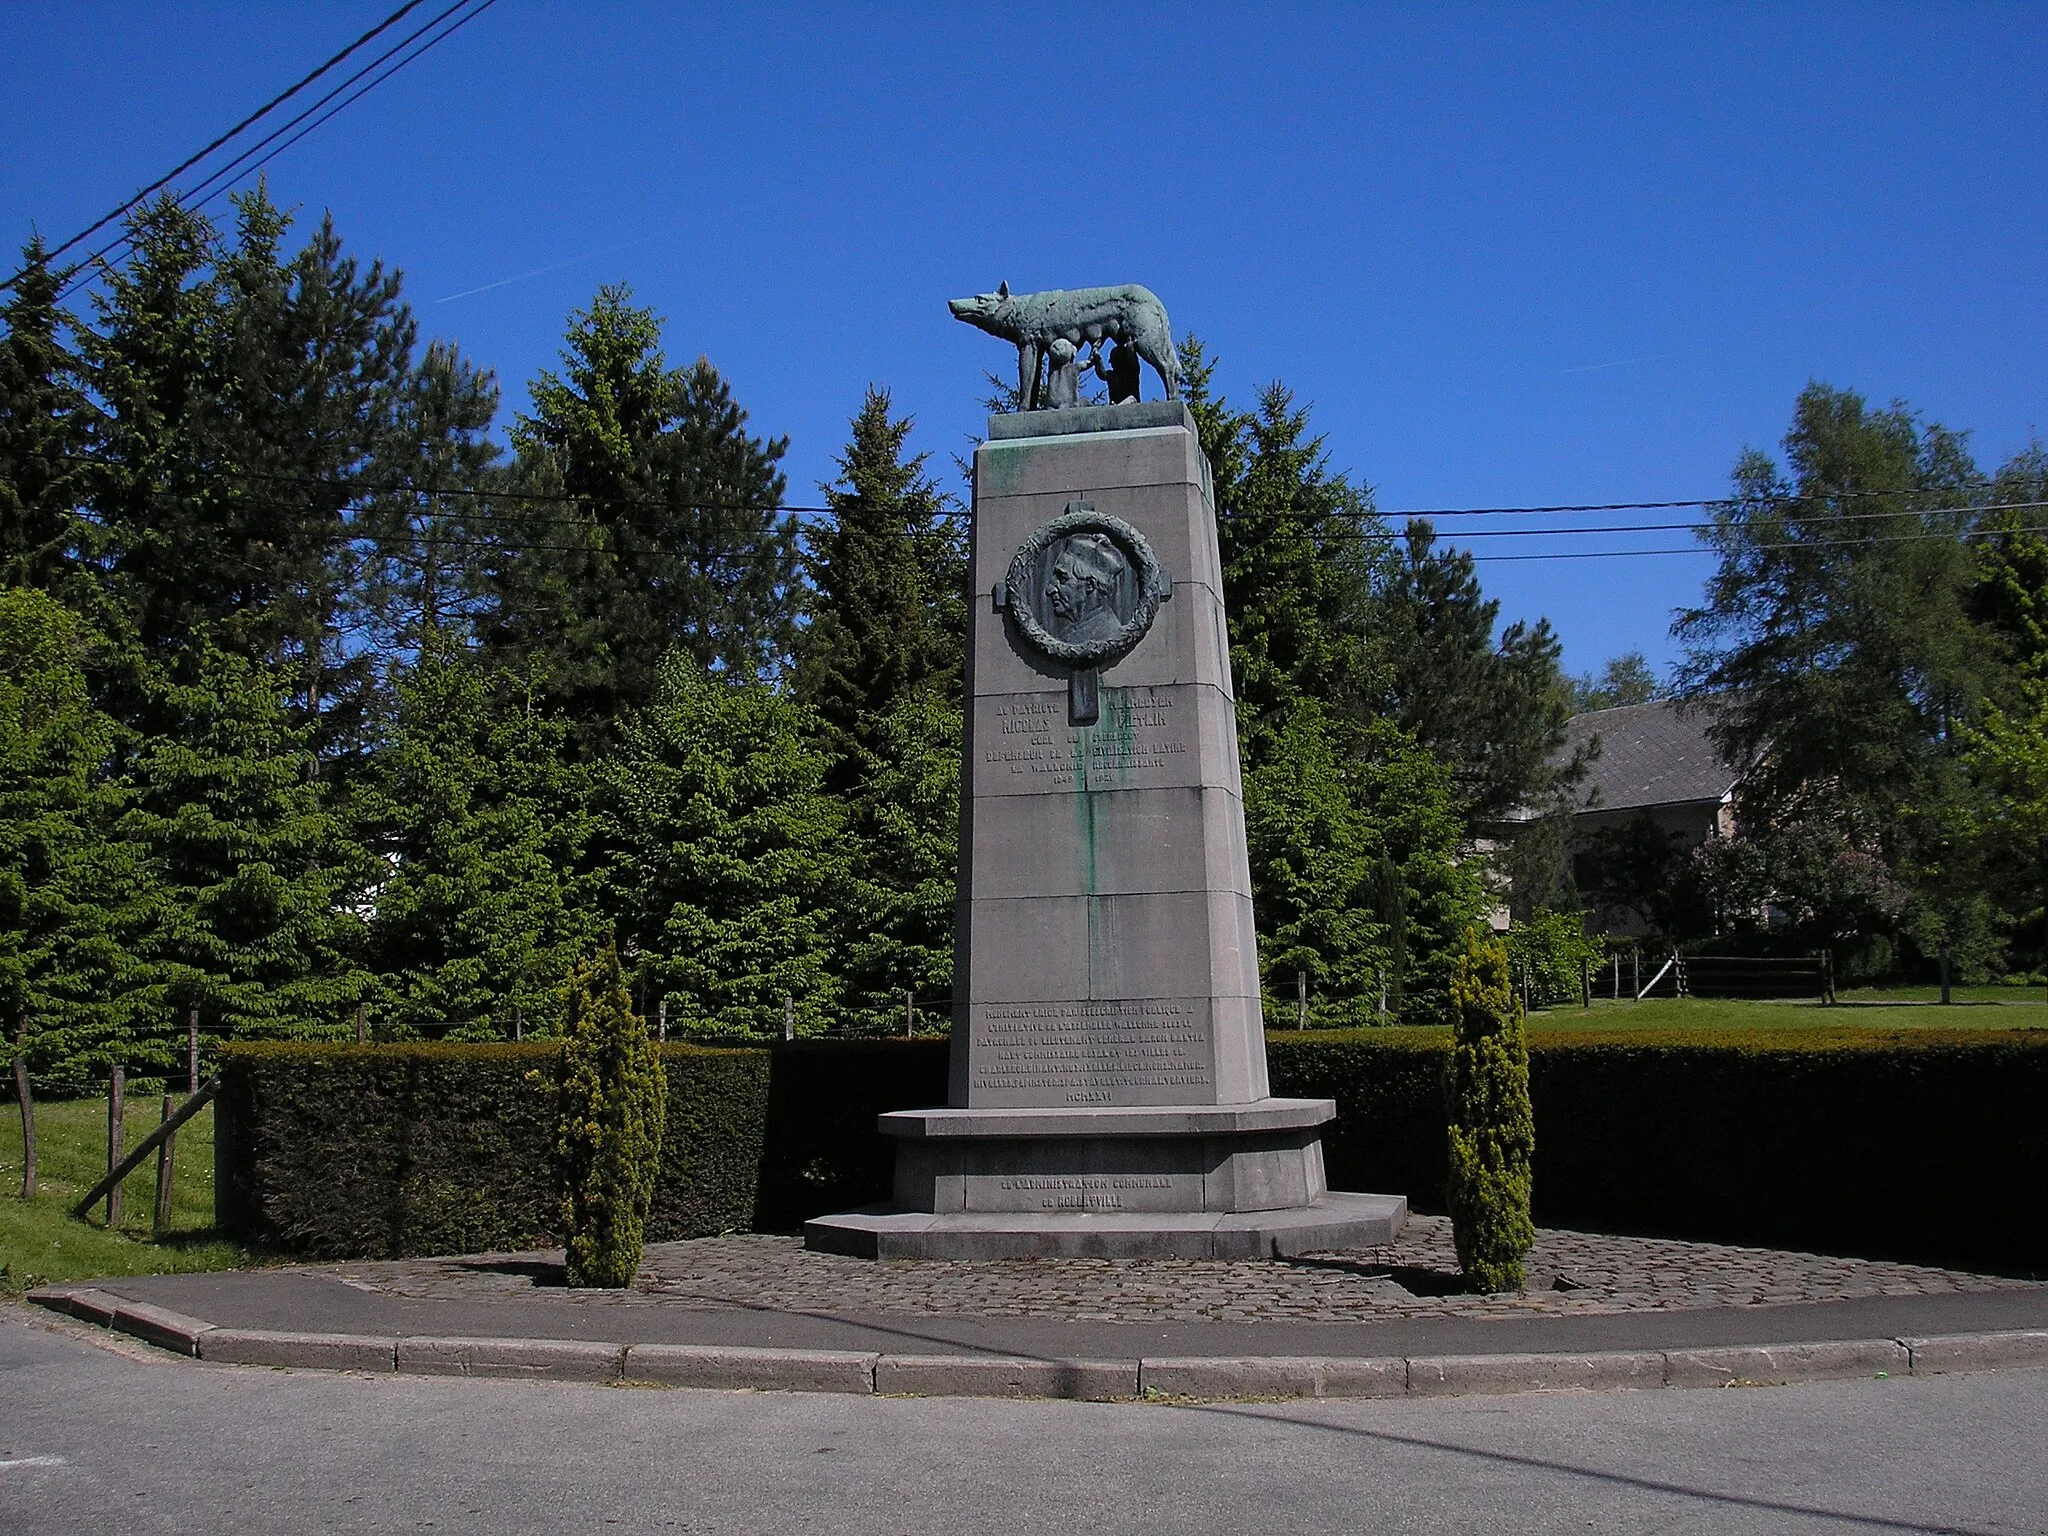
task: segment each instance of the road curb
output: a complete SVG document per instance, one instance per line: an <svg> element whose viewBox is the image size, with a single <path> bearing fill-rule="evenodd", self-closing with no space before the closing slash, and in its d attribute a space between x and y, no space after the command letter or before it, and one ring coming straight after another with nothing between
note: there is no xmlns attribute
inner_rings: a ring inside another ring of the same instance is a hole
<svg viewBox="0 0 2048 1536"><path fill-rule="evenodd" d="M1379 1398L1765 1385L2048 1368L2048 1330L1643 1351L1436 1355L1404 1357L1175 1356L1117 1360L872 1353L756 1347L538 1339L360 1335L228 1328L86 1286L49 1286L28 1292L28 1302L205 1362L285 1368L657 1385L732 1390L1107 1400L1131 1398Z"/></svg>

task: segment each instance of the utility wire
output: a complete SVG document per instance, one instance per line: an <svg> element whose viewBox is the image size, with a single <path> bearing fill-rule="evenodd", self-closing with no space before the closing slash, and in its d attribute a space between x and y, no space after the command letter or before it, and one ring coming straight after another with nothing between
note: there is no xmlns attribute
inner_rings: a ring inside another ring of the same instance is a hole
<svg viewBox="0 0 2048 1536"><path fill-rule="evenodd" d="M164 175L45 255L47 261L71 249L169 184L174 179L235 138L417 8L424 0L409 0L367 32ZM26 266L0 284L0 292L13 287L29 270Z"/></svg>
<svg viewBox="0 0 2048 1536"><path fill-rule="evenodd" d="M351 103L497 2L485 0L467 15L364 86L250 166L243 164L316 114L330 102L442 24L450 16L476 0L456 0L287 121L176 199L180 206L197 209L250 172L260 168ZM67 271L54 297L61 299L100 269L104 259L132 240L127 230Z"/></svg>

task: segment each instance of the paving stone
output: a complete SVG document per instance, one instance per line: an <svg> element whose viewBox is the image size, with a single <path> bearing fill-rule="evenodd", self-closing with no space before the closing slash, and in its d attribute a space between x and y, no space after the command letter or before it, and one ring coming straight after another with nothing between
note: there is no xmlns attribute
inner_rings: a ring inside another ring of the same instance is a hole
<svg viewBox="0 0 2048 1536"><path fill-rule="evenodd" d="M1907 1347L1892 1339L1703 1349L1665 1352L1664 1380L1669 1386L1722 1386L1908 1375L1912 1364Z"/></svg>
<svg viewBox="0 0 2048 1536"><path fill-rule="evenodd" d="M1449 1221L1417 1215L1394 1243L1368 1250L1246 1261L1057 1259L879 1262L805 1251L799 1238L753 1234L649 1245L633 1290L605 1293L605 1301L713 1311L760 1308L869 1314L1133 1321L1290 1320L1344 1322L1454 1316L1581 1315L2023 1288L2032 1282L1919 1265L1792 1253L1728 1245L1540 1230L1528 1260L1529 1290L1493 1296L1460 1294ZM510 1300L544 1286L559 1253L327 1264L311 1269L382 1294L423 1299ZM558 1298L580 1294L549 1287Z"/></svg>
<svg viewBox="0 0 2048 1536"><path fill-rule="evenodd" d="M1664 1386L1664 1356L1658 1352L1601 1352L1579 1354L1557 1353L1411 1357L1407 1362L1408 1393L1415 1396L1485 1394L1548 1390L1604 1390L1629 1387L1652 1388Z"/></svg>

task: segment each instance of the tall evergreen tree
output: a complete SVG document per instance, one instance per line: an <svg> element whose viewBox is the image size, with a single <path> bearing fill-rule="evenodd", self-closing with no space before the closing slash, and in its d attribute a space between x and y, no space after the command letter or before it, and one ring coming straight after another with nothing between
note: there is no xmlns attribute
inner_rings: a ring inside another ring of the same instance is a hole
<svg viewBox="0 0 2048 1536"><path fill-rule="evenodd" d="M880 1030L902 1025L906 992L927 1017L950 994L953 966L963 712L951 690L930 681L898 697L883 715L864 717L861 734L873 745L857 746L860 777L847 797L850 892L839 908L835 956L845 1013L863 1026Z"/></svg>
<svg viewBox="0 0 2048 1536"><path fill-rule="evenodd" d="M1873 410L1859 395L1815 383L1801 394L1784 444L1789 474L1760 451L1745 452L1735 468L1735 493L1703 537L1720 561L1700 606L1681 613L1673 629L1688 649L1681 682L1692 697L1716 699L1713 734L1731 761L1752 764L1739 790L1738 819L1758 855L1762 894L1788 913L1805 943L1845 944L1857 933L1886 948L1899 920L1935 945L1981 952L1991 936L1968 918L1967 885L1952 856L1964 778L1958 759L1962 740L1996 682L1997 645L1989 645L1969 612L1978 568L1967 541L1984 484L1958 435L1922 421L1904 404Z"/></svg>
<svg viewBox="0 0 2048 1536"><path fill-rule="evenodd" d="M192 1006L236 1035L312 1035L341 1030L370 979L359 967L362 901L369 874L366 861L305 770L312 751L310 725L291 718L289 681L280 670L219 649L199 639L163 669L151 710L164 729L143 741L132 765L133 799L119 826L150 864L149 909L136 944L138 957L150 970L150 996L140 1001L168 1036Z"/></svg>
<svg viewBox="0 0 2048 1536"><path fill-rule="evenodd" d="M601 919L578 877L590 831L588 770L567 757L567 725L537 705L533 691L508 678L496 696L484 671L446 637L433 638L399 686L398 714L358 813L388 874L374 891L369 925L370 963L380 976L377 1004L382 1019L401 1026L455 1021L458 1037L510 1038L519 1022L528 1033L548 1033L558 1018L561 981L601 936Z"/></svg>
<svg viewBox="0 0 2048 1536"><path fill-rule="evenodd" d="M1511 623L1498 632L1499 602L1484 596L1470 554L1454 548L1438 549L1432 525L1411 519L1378 601L1375 621L1389 666L1389 688L1379 705L1450 766L1457 794L1469 823L1498 824L1515 811L1547 805L1562 783L1576 776L1576 765L1555 765L1572 709L1571 692L1559 666L1560 646L1547 620Z"/></svg>
<svg viewBox="0 0 2048 1536"><path fill-rule="evenodd" d="M688 655L674 650L662 665L656 699L624 723L618 746L598 765L601 884L622 945L631 945L635 973L654 997L668 996L672 1018L687 1029L764 1036L781 1032L783 994L790 996L800 1033L817 1033L834 1018L841 989L832 949L838 915L848 900L843 805L823 791L824 760L814 747L815 720L809 711L764 684L706 675Z"/></svg>
<svg viewBox="0 0 2048 1536"><path fill-rule="evenodd" d="M728 384L706 360L671 371L660 348L660 319L619 284L601 289L588 309L572 314L560 374L544 370L532 385L533 410L514 425L516 499L495 510L507 534L490 574L495 607L482 628L489 656L532 670L596 740L626 713L653 700L662 657L676 647L701 666L746 679L772 675L785 664L796 635L798 550L794 520L778 512L786 482L777 467L788 441L753 437Z"/></svg>
<svg viewBox="0 0 2048 1536"><path fill-rule="evenodd" d="M853 422L850 441L838 460L841 479L825 489L834 521L811 536L805 562L811 579L810 622L797 649L795 696L818 712L825 747L835 762L831 784L844 792L860 772L860 753L873 754L888 741L884 723L907 694L929 683L949 691L959 685L965 629L966 552L949 504L925 470L928 455L903 456L912 419L892 419L889 393L871 388Z"/></svg>
<svg viewBox="0 0 2048 1536"><path fill-rule="evenodd" d="M118 1047L136 1024L129 1002L140 977L128 943L147 884L136 849L115 835L127 797L123 786L105 776L116 728L88 697L84 630L74 615L41 589L0 587L0 1022L27 1024L35 1069L68 1084L87 1080L117 1058L137 1062Z"/></svg>
<svg viewBox="0 0 2048 1536"><path fill-rule="evenodd" d="M22 274L0 308L0 504L0 581L55 591L85 612L96 606L80 586L93 551L92 530L78 514L91 411L79 379L77 361L62 337L66 322L56 303L57 284L39 238L24 248Z"/></svg>

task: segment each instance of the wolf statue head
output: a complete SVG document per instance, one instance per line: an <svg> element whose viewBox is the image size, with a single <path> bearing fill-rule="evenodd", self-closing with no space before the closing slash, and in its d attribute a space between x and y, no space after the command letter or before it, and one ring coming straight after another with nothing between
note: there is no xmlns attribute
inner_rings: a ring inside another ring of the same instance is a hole
<svg viewBox="0 0 2048 1536"><path fill-rule="evenodd" d="M948 300L948 306L954 317L1003 339L1017 340L1017 330L1014 317L1015 308L1008 283L1004 280L995 292Z"/></svg>

